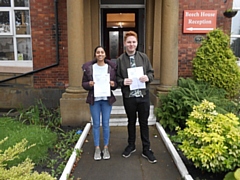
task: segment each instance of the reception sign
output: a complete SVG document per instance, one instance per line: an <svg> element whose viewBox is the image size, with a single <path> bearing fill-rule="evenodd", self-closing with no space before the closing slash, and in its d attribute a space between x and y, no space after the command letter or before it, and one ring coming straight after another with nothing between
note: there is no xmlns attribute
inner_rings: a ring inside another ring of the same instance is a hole
<svg viewBox="0 0 240 180"><path fill-rule="evenodd" d="M216 10L184 10L184 18L183 29L183 33L207 33L212 30L216 28L217 12Z"/></svg>

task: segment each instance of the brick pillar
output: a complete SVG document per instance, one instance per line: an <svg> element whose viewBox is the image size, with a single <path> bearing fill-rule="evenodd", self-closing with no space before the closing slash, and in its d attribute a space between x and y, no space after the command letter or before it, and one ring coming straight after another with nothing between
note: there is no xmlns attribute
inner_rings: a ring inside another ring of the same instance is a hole
<svg viewBox="0 0 240 180"><path fill-rule="evenodd" d="M66 92L62 94L62 98L60 100L60 105L62 121L62 126L79 126L85 123L90 121L89 105L85 103L86 98L87 94L85 90L81 88L82 77L83 73L81 67L84 62L85 58L84 47L84 8L84 0L67 0L67 20L68 42L68 64L69 82L69 86L66 90Z"/></svg>
<svg viewBox="0 0 240 180"><path fill-rule="evenodd" d="M171 87L177 85L178 73L178 29L179 7L179 1L177 0L163 0L162 13L162 35L161 40L162 38L161 54L160 75L160 84L161 85L156 88L157 92L164 92L168 91Z"/></svg>

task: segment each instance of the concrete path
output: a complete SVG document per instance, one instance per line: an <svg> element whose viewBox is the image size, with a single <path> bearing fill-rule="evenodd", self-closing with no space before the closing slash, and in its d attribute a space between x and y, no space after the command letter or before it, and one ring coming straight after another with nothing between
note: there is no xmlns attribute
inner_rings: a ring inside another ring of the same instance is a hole
<svg viewBox="0 0 240 180"><path fill-rule="evenodd" d="M127 144L127 126L111 126L110 142L109 149L111 156L110 160L104 160L96 161L93 159L94 149L94 145L93 140L92 131L90 130L82 146L83 152L80 160L75 168L74 173L73 171L74 180L120 180L181 180L181 175L163 141L155 125L151 125L153 126L149 126L150 134L151 149L153 150L154 154L158 161L156 164L149 163L146 159L141 156L142 148L139 130L139 126L137 126L137 136L136 147L137 151L128 158L122 158L122 153Z"/></svg>

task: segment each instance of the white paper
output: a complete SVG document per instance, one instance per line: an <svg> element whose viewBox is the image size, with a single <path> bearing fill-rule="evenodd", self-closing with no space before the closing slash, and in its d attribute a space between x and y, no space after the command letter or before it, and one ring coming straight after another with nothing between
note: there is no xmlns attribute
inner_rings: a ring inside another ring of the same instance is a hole
<svg viewBox="0 0 240 180"><path fill-rule="evenodd" d="M128 73L128 78L131 79L132 79L132 84L130 86L130 90L141 89L145 89L146 87L146 86L145 82L142 82L138 79L145 74L143 72L143 67L135 67L133 68L129 68L127 69Z"/></svg>
<svg viewBox="0 0 240 180"><path fill-rule="evenodd" d="M94 97L107 97L105 96L109 97L110 95L110 74L96 74L93 76L93 80L95 84L94 85Z"/></svg>

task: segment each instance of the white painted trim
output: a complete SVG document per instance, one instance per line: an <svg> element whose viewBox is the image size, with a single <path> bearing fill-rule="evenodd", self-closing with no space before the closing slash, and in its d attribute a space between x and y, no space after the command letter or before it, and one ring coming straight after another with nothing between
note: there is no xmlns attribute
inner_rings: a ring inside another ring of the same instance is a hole
<svg viewBox="0 0 240 180"><path fill-rule="evenodd" d="M165 131L161 125L157 121L156 126L158 130L160 135L161 135L162 139L164 142L175 163L175 164L177 167L181 175L184 180L193 180L193 179L189 173L186 167L178 153L170 140L167 135Z"/></svg>
<svg viewBox="0 0 240 180"><path fill-rule="evenodd" d="M64 170L60 178L60 180L67 180L68 175L70 175L72 169L75 162L76 158L77 155L75 150L77 149L80 150L83 144L90 129L91 125L90 123L87 123L77 143L75 146L74 150L66 165Z"/></svg>
<svg viewBox="0 0 240 180"><path fill-rule="evenodd" d="M7 61L2 60L0 61L1 63L0 67L5 67L3 66L12 67L17 67L15 68L20 67L31 67L32 69L33 65L33 62L30 60L14 61L16 60L5 60Z"/></svg>

